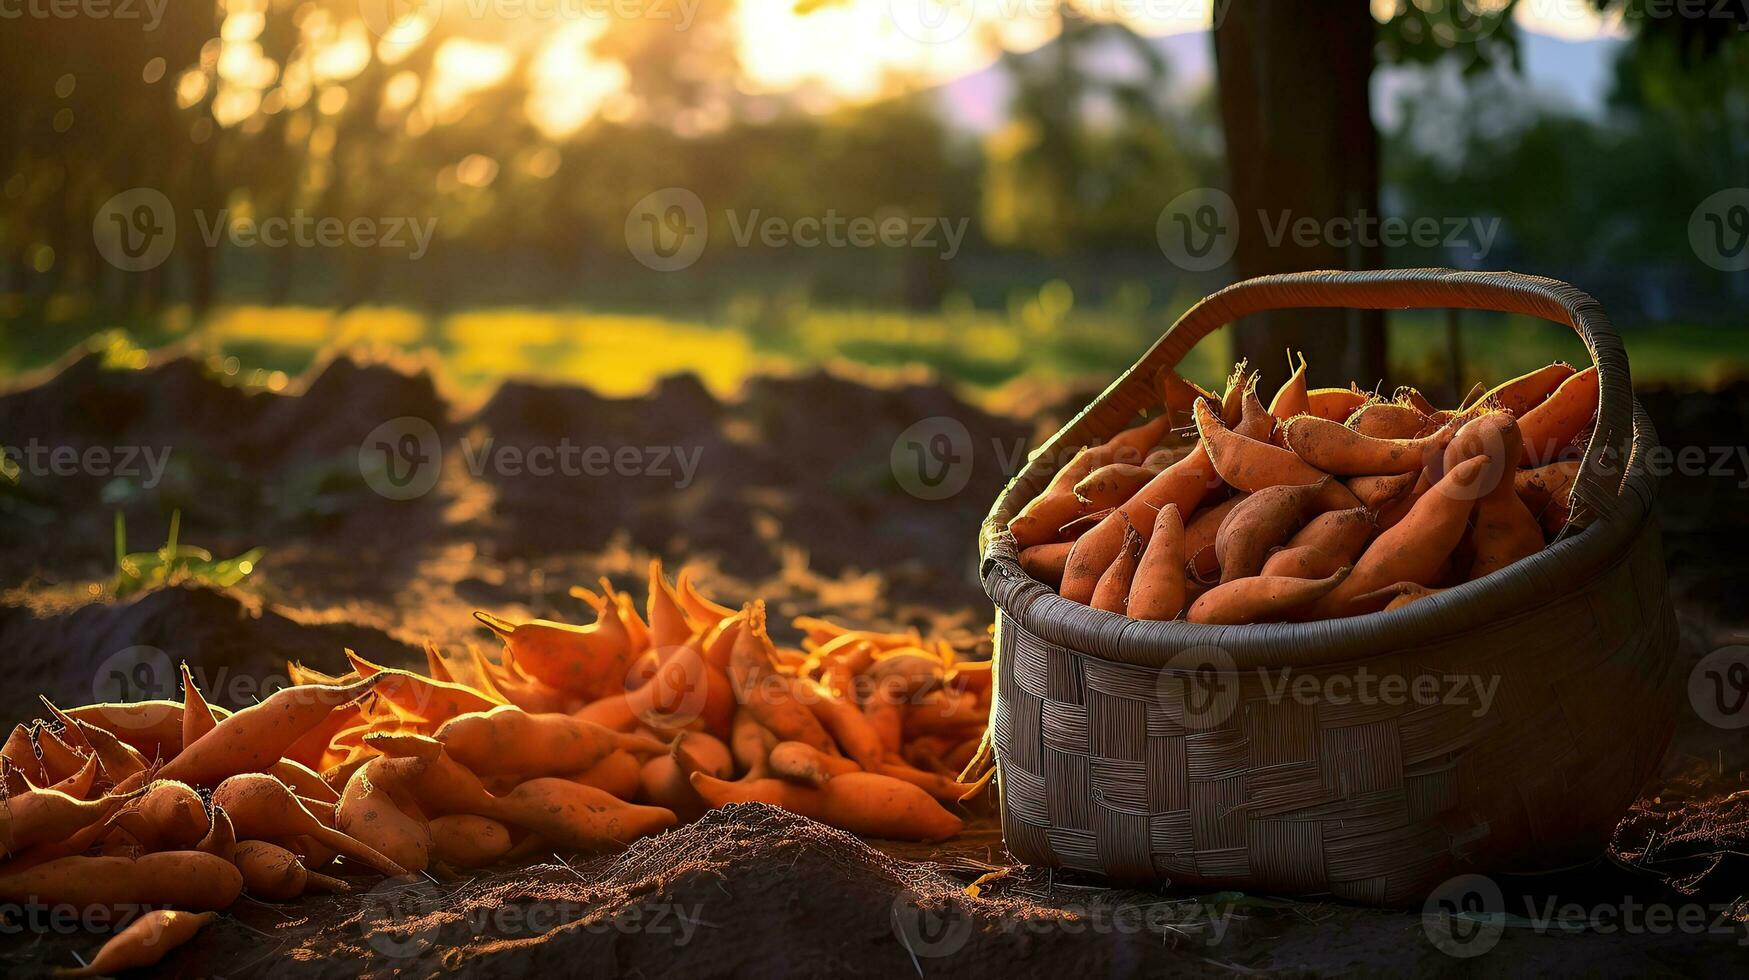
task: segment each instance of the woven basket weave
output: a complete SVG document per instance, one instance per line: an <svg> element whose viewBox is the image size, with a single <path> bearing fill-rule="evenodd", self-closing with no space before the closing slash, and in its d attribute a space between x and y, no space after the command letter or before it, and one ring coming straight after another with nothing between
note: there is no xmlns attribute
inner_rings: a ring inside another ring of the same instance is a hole
<svg viewBox="0 0 1749 980"><path fill-rule="evenodd" d="M1126 880L1160 880L1389 904L1415 903L1454 873L1545 871L1594 858L1661 758L1673 730L1680 678L1674 662L1677 633L1652 506L1657 482L1638 465L1657 437L1633 398L1625 350L1595 300L1564 283L1514 274L1412 270L1370 273L1302 273L1240 282L1195 305L1136 364L1045 445L998 499L981 533L983 585L998 610L992 736L1007 847L1028 863L1088 870ZM1150 380L1215 329L1253 311L1307 307L1483 309L1526 314L1571 326L1586 343L1600 374L1599 415L1575 485L1573 522L1548 549L1500 571L1391 612L1331 621L1241 626L1138 621L1063 599L1022 572L1006 523L1049 482L1052 461L1114 434L1158 397Z"/></svg>

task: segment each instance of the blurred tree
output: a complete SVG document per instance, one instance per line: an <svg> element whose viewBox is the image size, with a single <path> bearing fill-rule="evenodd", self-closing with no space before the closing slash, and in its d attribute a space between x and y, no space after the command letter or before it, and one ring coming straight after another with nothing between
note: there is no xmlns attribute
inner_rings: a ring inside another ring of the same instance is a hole
<svg viewBox="0 0 1749 980"><path fill-rule="evenodd" d="M1128 248L1153 240L1156 215L1179 191L1195 186L1212 161L1197 158L1201 141L1187 132L1192 126L1172 113L1165 97L1172 72L1158 48L1124 24L1091 18L1072 3L1060 0L1056 8L1062 31L1052 43L1031 53L1003 52L999 62L1014 88L1008 122L985 141L986 174L983 212L985 231L996 244L1048 254ZM1130 71L1112 70L1112 64L1129 66Z"/></svg>
<svg viewBox="0 0 1749 980"><path fill-rule="evenodd" d="M1379 216L1379 144L1370 113L1369 90L1377 28L1367 0L1275 0L1269 3L1231 3L1215 24L1214 41L1229 186L1240 220L1234 257L1239 278L1312 269L1368 269L1380 267L1382 254L1376 240L1342 230L1333 223ZM1354 378L1366 385L1385 376L1383 317L1378 311L1281 310L1255 315L1234 326L1234 353L1275 374L1289 349L1306 353L1314 384L1336 384ZM1294 225L1309 219L1319 230L1309 237L1294 233Z"/></svg>
<svg viewBox="0 0 1749 980"><path fill-rule="evenodd" d="M1262 213L1272 223L1290 214L1319 222L1379 214L1379 140L1369 111L1368 86L1375 61L1423 62L1458 57L1472 77L1497 64L1517 68L1519 51L1513 17L1519 0L1277 0L1270 3L1217 4L1215 47L1231 191L1241 217ZM1306 350L1320 379L1382 377L1385 349L1381 314L1306 309L1257 315L1234 330L1236 355L1272 365L1285 347ZM1712 58L1749 24L1749 7L1739 4L1674 5L1656 0L1590 0L1596 11L1617 14L1635 31L1637 46L1689 67ZM1326 233L1305 242L1290 234L1276 241L1245 219L1234 257L1239 277L1307 269L1380 267L1384 257L1376 243L1336 242ZM1533 166L1500 171L1513 185L1501 200L1524 199L1546 182ZM1703 104L1718 105L1717 93L1694 92ZM1305 43L1310 30L1318 43Z"/></svg>

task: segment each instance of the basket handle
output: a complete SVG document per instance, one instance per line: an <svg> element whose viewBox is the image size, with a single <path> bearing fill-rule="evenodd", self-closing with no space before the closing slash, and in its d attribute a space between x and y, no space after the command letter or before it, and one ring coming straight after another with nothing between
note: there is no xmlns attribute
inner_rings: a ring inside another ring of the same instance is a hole
<svg viewBox="0 0 1749 980"><path fill-rule="evenodd" d="M1597 422L1575 482L1572 524L1581 527L1613 511L1623 486L1634 433L1631 376L1625 347L1599 304L1589 294L1556 280L1507 272L1467 272L1435 268L1357 272L1307 272L1258 277L1233 284L1194 304L1131 369L1101 395L1077 421L1107 418L1141 407L1138 396L1152 393L1152 381L1160 370L1175 367L1195 344L1217 329L1249 314L1276 309L1335 307L1374 309L1464 308L1531 315L1571 327L1584 342L1598 370L1600 390Z"/></svg>

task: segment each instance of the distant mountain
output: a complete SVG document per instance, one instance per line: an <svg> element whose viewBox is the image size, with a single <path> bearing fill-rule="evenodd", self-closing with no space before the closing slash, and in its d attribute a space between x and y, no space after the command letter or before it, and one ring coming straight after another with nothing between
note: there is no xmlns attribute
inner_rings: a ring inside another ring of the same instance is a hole
<svg viewBox="0 0 1749 980"><path fill-rule="evenodd" d="M1517 103L1556 108L1591 117L1601 117L1615 60L1625 42L1617 38L1571 41L1520 30L1523 76L1503 80L1503 93ZM951 126L987 133L1005 119L1012 86L1000 65L992 65L938 86L936 94ZM1156 36L1149 39L1170 65L1172 97L1186 102L1214 80L1212 40L1208 32L1196 31ZM1398 100L1429 85L1455 88L1461 81L1456 65L1382 67L1373 78L1374 114L1382 128L1393 128L1399 119ZM1136 70L1135 58L1116 41L1107 40L1110 56L1100 55L1094 59L1111 77L1122 77ZM1022 57L1038 57L1043 48Z"/></svg>

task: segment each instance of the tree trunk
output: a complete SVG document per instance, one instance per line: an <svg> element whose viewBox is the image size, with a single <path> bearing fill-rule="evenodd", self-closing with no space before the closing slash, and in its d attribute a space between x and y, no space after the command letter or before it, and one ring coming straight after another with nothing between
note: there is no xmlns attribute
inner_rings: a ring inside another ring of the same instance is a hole
<svg viewBox="0 0 1749 980"><path fill-rule="evenodd" d="M1214 32L1219 95L1231 192L1241 221L1234 258L1239 277L1322 269L1377 269L1384 259L1376 238L1379 215L1379 146L1368 103L1377 27L1366 0L1271 0L1265 3L1229 3ZM1235 353L1265 371L1266 382L1285 380L1285 350L1306 352L1313 386L1343 384L1353 378L1365 387L1383 379L1385 364L1384 316L1376 311L1292 310L1252 315L1232 330ZM1316 232L1296 234L1296 225L1309 218L1316 222Z"/></svg>

